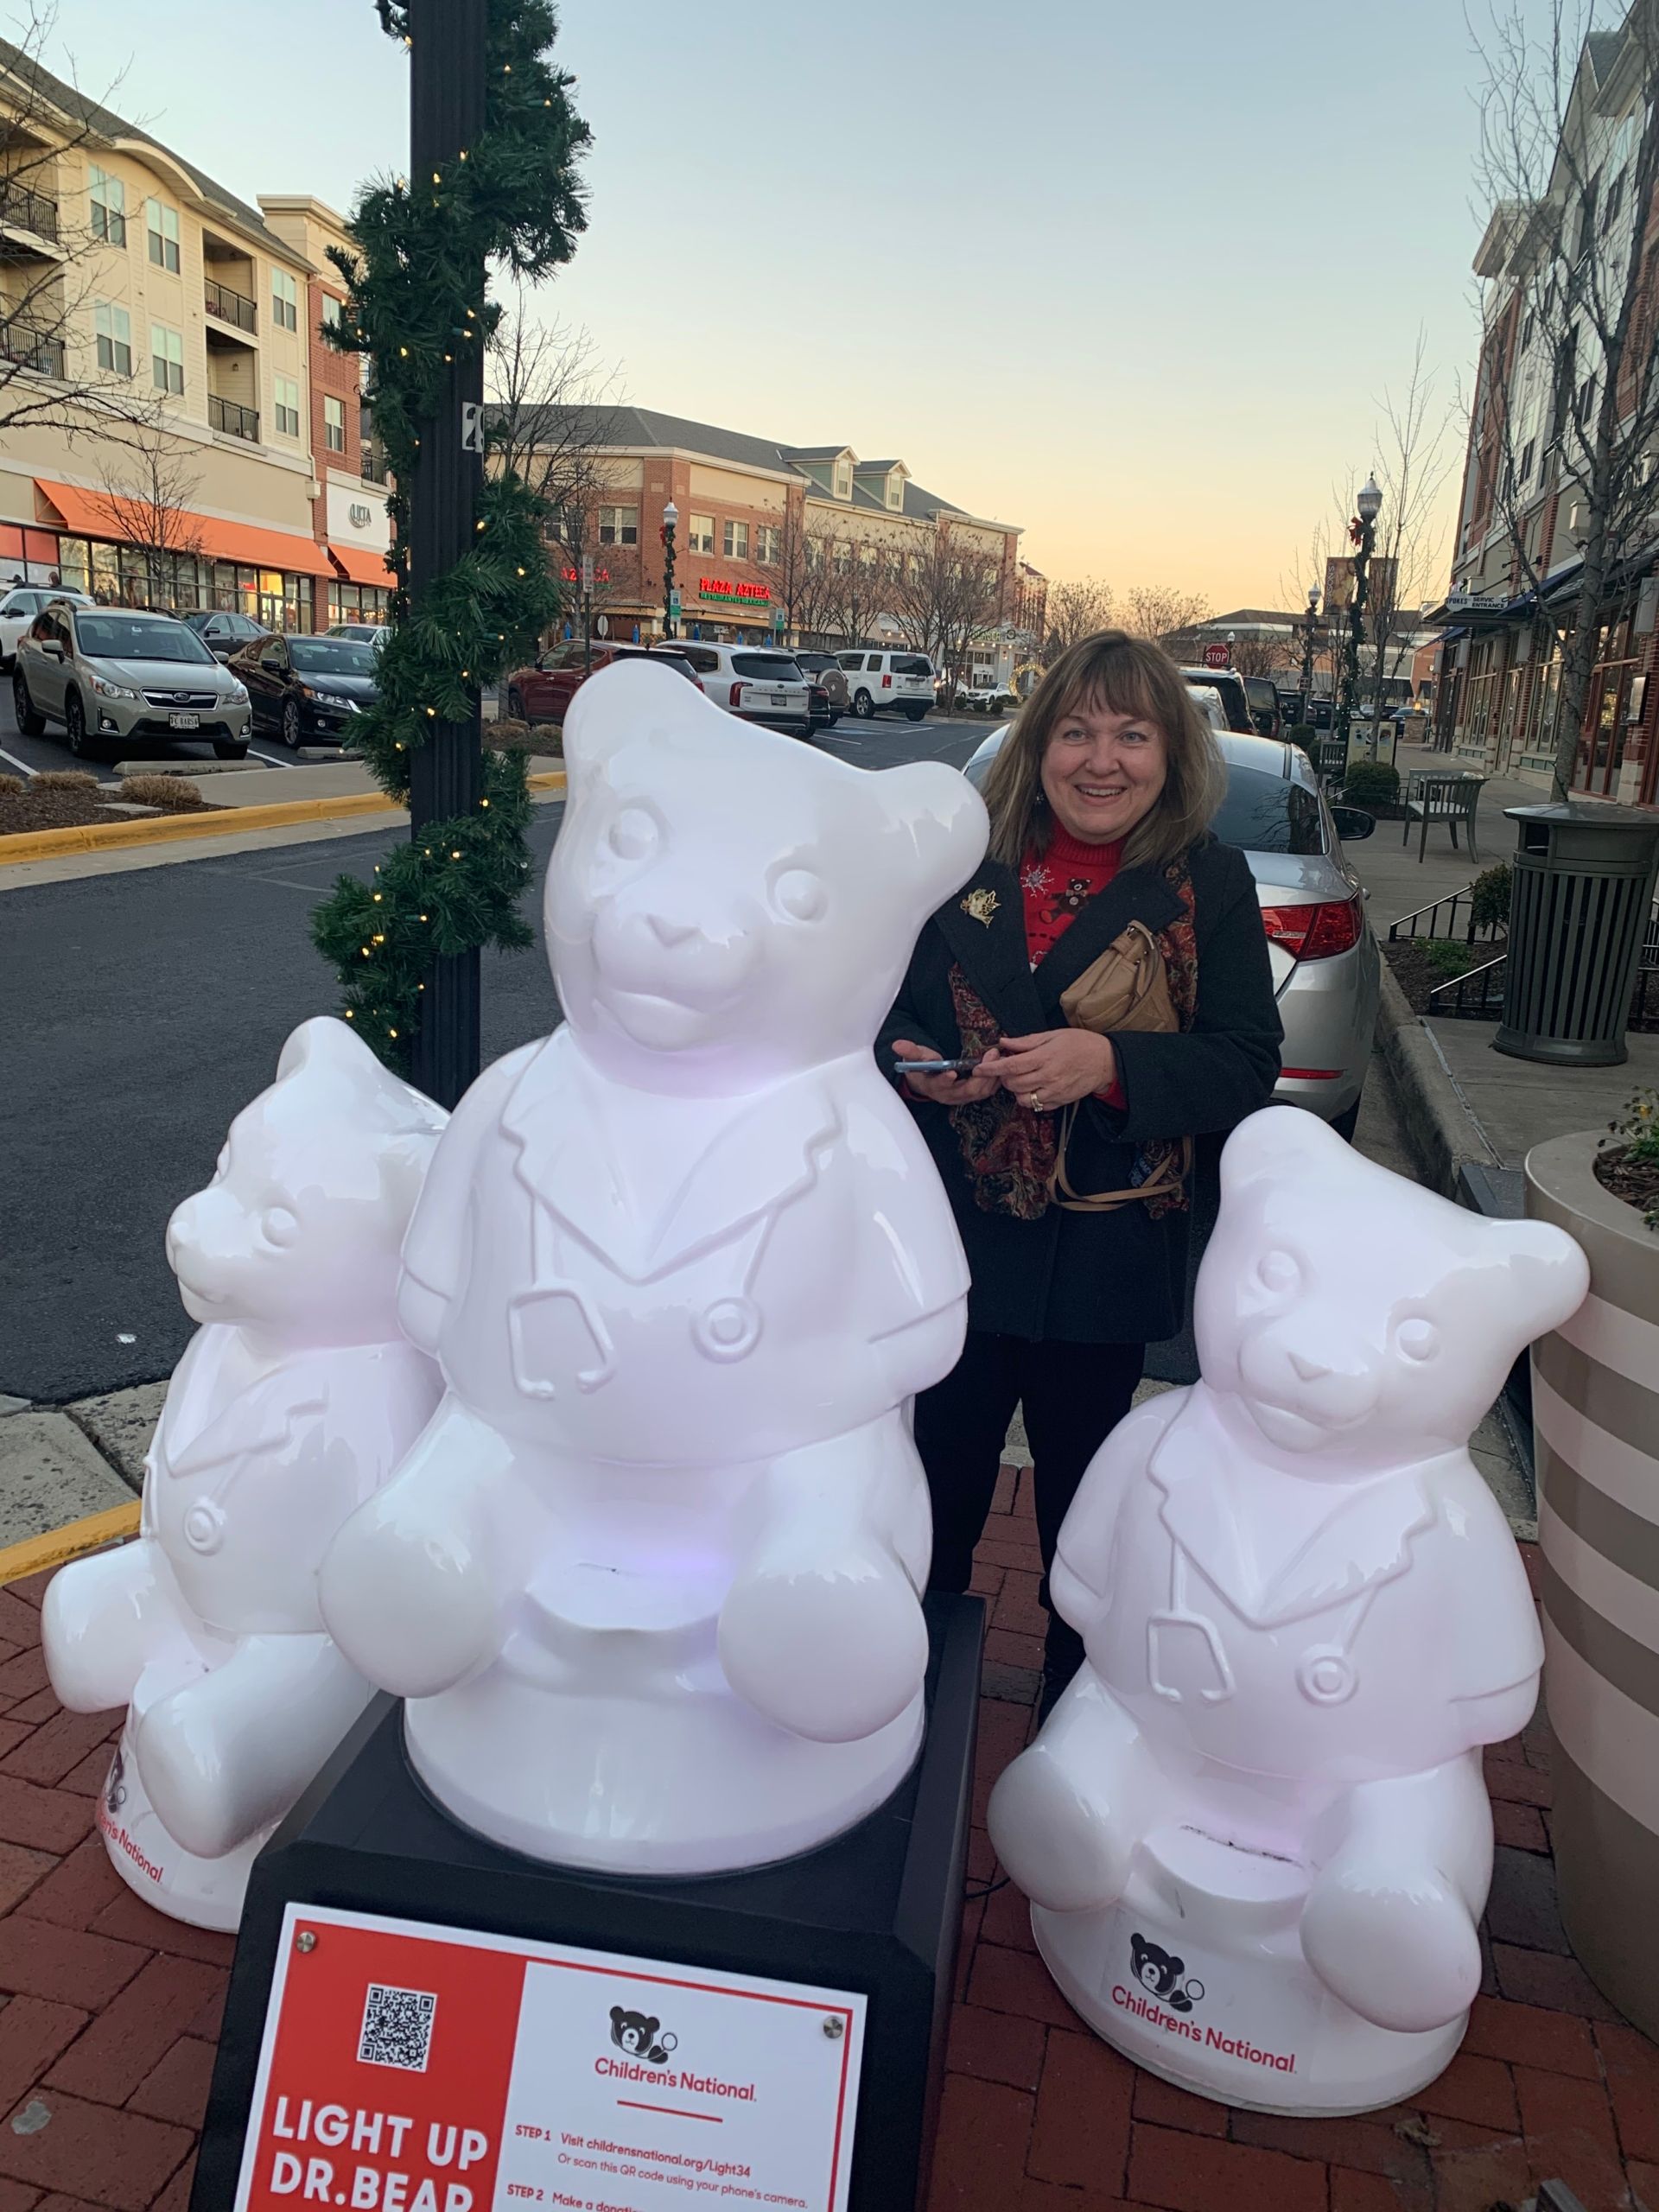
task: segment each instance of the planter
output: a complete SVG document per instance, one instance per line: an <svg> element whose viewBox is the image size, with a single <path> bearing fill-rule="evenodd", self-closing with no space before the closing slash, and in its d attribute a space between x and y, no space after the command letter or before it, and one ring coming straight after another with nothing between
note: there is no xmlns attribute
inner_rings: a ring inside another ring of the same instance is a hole
<svg viewBox="0 0 1659 2212"><path fill-rule="evenodd" d="M1659 1236L1645 1229L1640 1212L1601 1187L1592 1170L1599 1138L1586 1132L1536 1146L1526 1159L1528 1215L1568 1229L1590 1260L1592 1292L1571 1322L1533 1347L1533 1408L1546 1648L1545 1698L1558 1745L1552 1831L1563 1919L1574 1950L1606 1996L1649 2035L1659 2035L1659 1916L1651 1909L1659 1888Z"/></svg>

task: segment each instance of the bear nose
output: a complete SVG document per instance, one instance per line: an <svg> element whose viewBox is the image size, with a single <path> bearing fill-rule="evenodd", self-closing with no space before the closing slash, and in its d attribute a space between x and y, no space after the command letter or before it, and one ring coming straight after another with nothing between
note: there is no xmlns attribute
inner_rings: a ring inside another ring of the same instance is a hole
<svg viewBox="0 0 1659 2212"><path fill-rule="evenodd" d="M1326 1377L1332 1371L1330 1368L1306 1358L1293 1351L1288 1355L1293 1370L1300 1380L1306 1382L1312 1382Z"/></svg>
<svg viewBox="0 0 1659 2212"><path fill-rule="evenodd" d="M665 917L652 912L648 918L649 925L653 934L665 948L674 948L697 934L696 925L689 923L677 923Z"/></svg>

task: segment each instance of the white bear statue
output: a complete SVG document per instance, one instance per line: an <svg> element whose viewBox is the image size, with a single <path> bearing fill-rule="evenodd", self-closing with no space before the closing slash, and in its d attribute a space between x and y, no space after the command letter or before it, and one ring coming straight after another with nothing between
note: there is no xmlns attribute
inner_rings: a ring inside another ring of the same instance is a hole
<svg viewBox="0 0 1659 2212"><path fill-rule="evenodd" d="M372 1694L323 1630L316 1584L322 1555L343 1522L385 1480L429 1419L442 1392L435 1366L402 1336L396 1308L399 1249L445 1116L432 1103L389 1073L344 1021L318 1017L296 1028L281 1055L276 1083L234 1119L213 1182L172 1214L166 1247L187 1310L200 1324L171 1381L148 1462L139 1539L67 1567L48 1586L43 1610L44 1655L56 1695L74 1711L128 1706L128 1722L97 1817L114 1865L137 1892L175 1917L223 1930L237 1927L249 1869L261 1845Z"/></svg>
<svg viewBox="0 0 1659 2212"><path fill-rule="evenodd" d="M1492 1828L1480 1747L1514 1735L1533 1713L1543 1650L1525 1570L1502 1513L1465 1447L1525 1343L1570 1317L1588 1287L1585 1257L1564 1232L1536 1223L1487 1221L1390 1174L1301 1110L1273 1106L1241 1124L1222 1153L1220 1215L1197 1280L1194 1326L1202 1380L1142 1403L1103 1446L1063 1526L1052 1593L1085 1642L1087 1659L1034 1743L1004 1772L990 1801L990 1836L1008 1872L1031 1898L1038 1945L1066 1998L1105 2039L1154 2074L1226 2103L1293 2113L1349 2113L1398 2101L1434 2078L1457 2050L1481 1975L1477 1929L1491 1877Z"/></svg>
<svg viewBox="0 0 1659 2212"><path fill-rule="evenodd" d="M920 1746L931 1517L906 1402L952 1366L964 1338L967 1271L947 1202L911 1118L877 1067L871 1049L925 916L973 872L988 839L983 805L959 773L933 763L866 772L721 710L677 672L639 659L606 670L581 688L563 732L569 801L545 885L546 937L565 1025L489 1067L455 1109L406 1243L401 1309L407 1332L441 1360L448 1395L403 1469L344 1529L322 1571L323 1614L341 1647L372 1681L407 1698L406 1745L425 1785L467 1827L543 1860L635 1874L696 1873L766 1862L807 1849L851 1825L892 1794Z"/></svg>

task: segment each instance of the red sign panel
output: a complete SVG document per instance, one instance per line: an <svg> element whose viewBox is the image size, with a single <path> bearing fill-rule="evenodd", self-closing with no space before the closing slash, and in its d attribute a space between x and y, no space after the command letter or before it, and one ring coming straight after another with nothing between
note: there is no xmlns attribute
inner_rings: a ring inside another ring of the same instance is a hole
<svg viewBox="0 0 1659 2212"><path fill-rule="evenodd" d="M1225 643L1218 642L1205 645L1203 650L1203 666L1213 670L1225 670L1230 665L1230 650Z"/></svg>

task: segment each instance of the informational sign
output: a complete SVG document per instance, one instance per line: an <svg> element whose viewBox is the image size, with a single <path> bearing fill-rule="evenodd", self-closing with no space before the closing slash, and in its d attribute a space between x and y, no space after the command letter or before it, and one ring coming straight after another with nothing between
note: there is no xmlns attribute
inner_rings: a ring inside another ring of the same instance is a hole
<svg viewBox="0 0 1659 2212"><path fill-rule="evenodd" d="M859 1994L292 1904L287 1909L250 2117L235 2212L270 2212L315 2203L365 2212L502 2212L522 2204L578 2212L664 2212L694 2202L843 2212L848 2195L867 2001Z"/></svg>
<svg viewBox="0 0 1659 2212"><path fill-rule="evenodd" d="M678 587L674 587L671 591L669 596L669 611L671 618L677 619L681 613L683 602L681 591Z"/></svg>
<svg viewBox="0 0 1659 2212"><path fill-rule="evenodd" d="M1224 642L1207 643L1203 649L1203 666L1213 670L1224 670L1230 665L1230 653L1229 646Z"/></svg>
<svg viewBox="0 0 1659 2212"><path fill-rule="evenodd" d="M467 402L461 406L462 451L480 454L485 451L484 433L484 410L481 404Z"/></svg>
<svg viewBox="0 0 1659 2212"><path fill-rule="evenodd" d="M771 618L772 629L781 632L786 626L786 613L782 603L775 602L772 605Z"/></svg>
<svg viewBox="0 0 1659 2212"><path fill-rule="evenodd" d="M769 587L741 580L703 575L698 578L699 596L705 600L723 602L741 602L765 606L771 602L772 595Z"/></svg>
<svg viewBox="0 0 1659 2212"><path fill-rule="evenodd" d="M581 588L584 596L592 596L594 582L594 563L591 555L583 555L581 564Z"/></svg>

